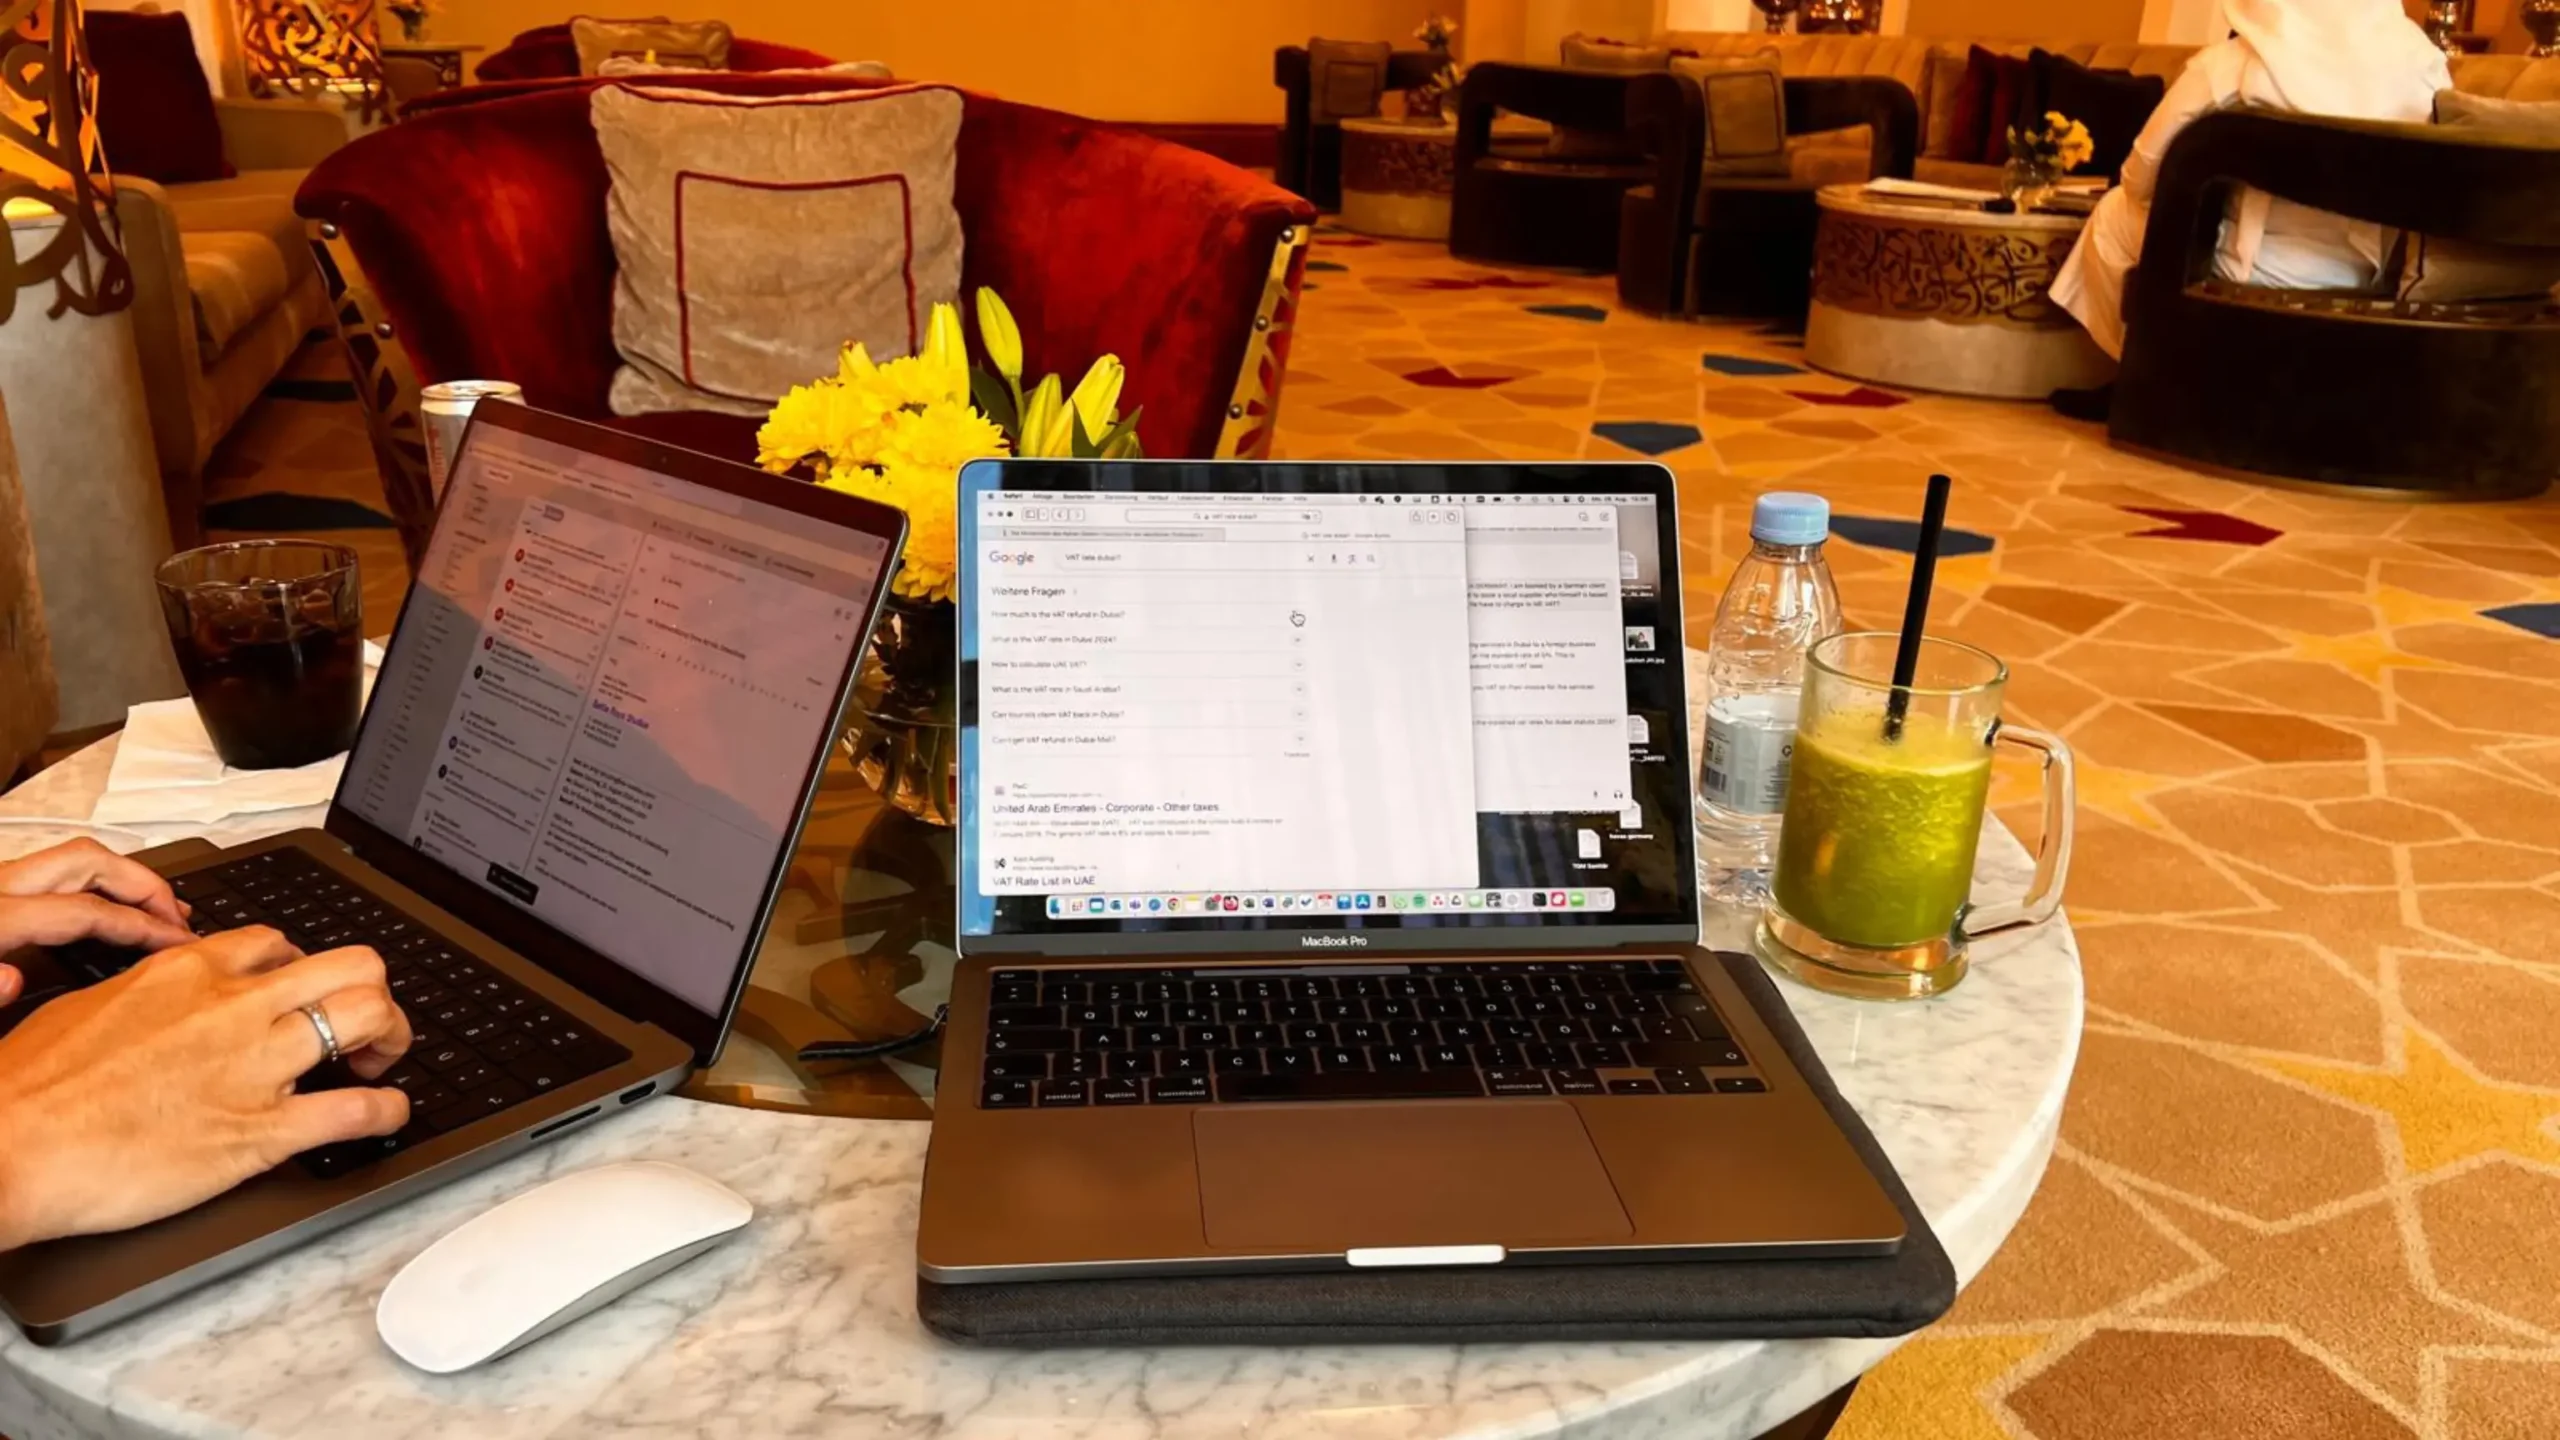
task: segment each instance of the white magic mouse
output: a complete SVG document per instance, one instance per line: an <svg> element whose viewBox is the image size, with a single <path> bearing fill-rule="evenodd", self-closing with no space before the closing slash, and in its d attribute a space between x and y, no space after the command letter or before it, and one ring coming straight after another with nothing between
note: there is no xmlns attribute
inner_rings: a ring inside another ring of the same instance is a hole
<svg viewBox="0 0 2560 1440"><path fill-rule="evenodd" d="M396 1355L422 1371L448 1375L499 1358L617 1299L729 1238L750 1222L754 1207L736 1192L691 1170L661 1162L632 1160L564 1176L498 1205L449 1232L405 1266L385 1289L377 1308L378 1333Z"/></svg>

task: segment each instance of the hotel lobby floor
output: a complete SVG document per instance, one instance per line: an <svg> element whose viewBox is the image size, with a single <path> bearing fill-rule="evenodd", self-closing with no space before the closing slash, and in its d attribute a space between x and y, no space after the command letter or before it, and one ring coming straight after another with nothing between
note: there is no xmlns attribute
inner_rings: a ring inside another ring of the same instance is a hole
<svg viewBox="0 0 2560 1440"><path fill-rule="evenodd" d="M2262 490L2110 451L2098 431L2029 406L1884 392L1805 370L1793 339L1744 326L1661 322L1617 311L1610 281L1468 267L1435 247L1324 232L1315 248L1285 391L1278 449L1285 458L1627 458L1652 454L1681 474L1692 644L1704 642L1715 594L1744 549L1751 496L1782 486L1826 493L1840 516L1831 555L1853 623L1894 623L1924 475L1943 468L1958 480L1934 628L1992 649L2013 665L2012 714L2068 736L2081 755L2079 847L2069 898L2086 965L2091 1020L2058 1155L2021 1228L1951 1315L1870 1376L1837 1433L1845 1440L2187 1440L2520 1439L2560 1434L2560 1048L2550 1040L2560 1009L2560 497L2493 507L2427 507ZM316 347L216 461L217 522L243 532L358 527L376 616L388 617L399 577L356 411L328 351ZM2023 834L2037 823L2022 802L2003 811Z"/></svg>

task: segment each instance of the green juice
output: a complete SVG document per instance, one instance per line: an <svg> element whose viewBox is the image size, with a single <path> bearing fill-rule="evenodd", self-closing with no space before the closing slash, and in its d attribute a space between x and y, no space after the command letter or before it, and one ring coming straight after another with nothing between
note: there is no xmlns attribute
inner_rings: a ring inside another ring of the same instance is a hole
<svg viewBox="0 0 2560 1440"><path fill-rule="evenodd" d="M1824 714L1797 737L1773 883L1774 898L1787 915L1832 941L1881 949L1921 944L1948 936L1967 899L1991 774L1990 755L1979 729L1955 730L1942 718L1911 714L1898 741L1885 740L1880 710L1854 707Z"/></svg>

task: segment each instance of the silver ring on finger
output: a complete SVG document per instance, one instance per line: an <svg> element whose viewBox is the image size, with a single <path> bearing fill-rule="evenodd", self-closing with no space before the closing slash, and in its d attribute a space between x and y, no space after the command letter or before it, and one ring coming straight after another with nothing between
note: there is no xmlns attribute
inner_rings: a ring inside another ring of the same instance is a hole
<svg viewBox="0 0 2560 1440"><path fill-rule="evenodd" d="M338 1037L322 1006L315 1003L300 1007L301 1013L309 1020L324 1048L326 1061L335 1062L343 1057Z"/></svg>

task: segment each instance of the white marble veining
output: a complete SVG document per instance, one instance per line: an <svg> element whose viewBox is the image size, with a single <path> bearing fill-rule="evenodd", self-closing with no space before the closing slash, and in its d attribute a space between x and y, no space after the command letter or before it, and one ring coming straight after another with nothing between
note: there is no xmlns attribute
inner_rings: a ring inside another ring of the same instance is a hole
<svg viewBox="0 0 2560 1440"><path fill-rule="evenodd" d="M0 1432L24 1440L101 1436L222 1440L717 1436L1130 1440L1401 1440L1565 1435L1623 1440L1755 1436L1874 1365L1895 1341L989 1351L950 1347L922 1331L914 1312L913 1235L926 1126L736 1111L666 1098L74 1346L41 1351L0 1326ZM1926 1003L1867 1005L1780 986L1817 1048L1892 1157L1967 1281L2006 1237L2045 1168L2077 1049L2082 1004L2077 956L2067 925L2057 922L1982 944L1975 973L1952 995ZM397 1268L458 1222L554 1174L627 1157L690 1165L749 1196L760 1214L739 1240L518 1355L463 1377L430 1378L394 1360L372 1331L372 1305ZM0 814L83 815L106 766L86 755L0 801ZM2027 880L2026 856L1996 825L1986 836L1980 886L2012 894ZM0 826L0 855L48 841L35 831ZM1724 917L1710 938L1737 945L1739 917ZM261 816L269 830L316 816Z"/></svg>

